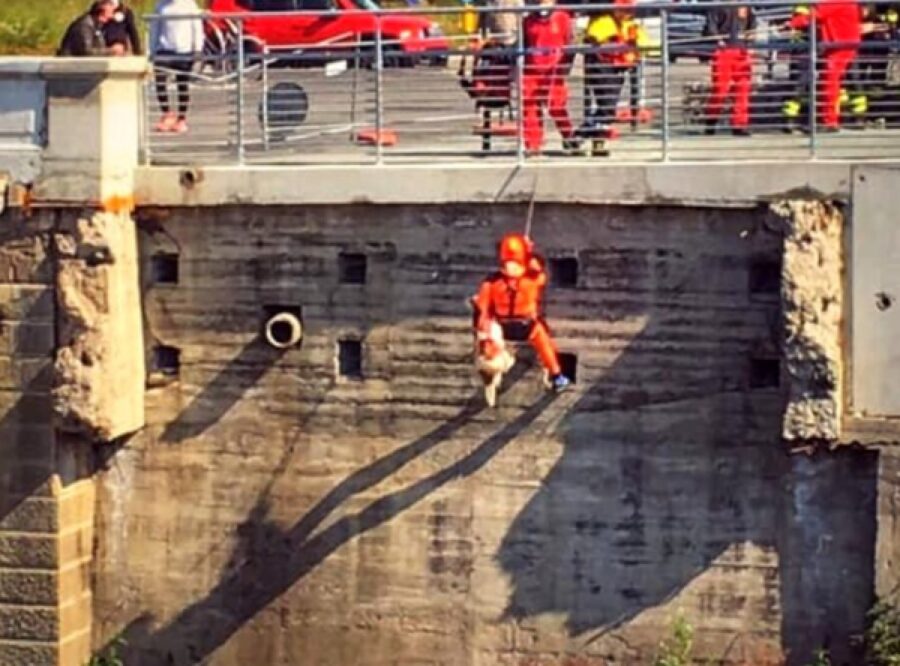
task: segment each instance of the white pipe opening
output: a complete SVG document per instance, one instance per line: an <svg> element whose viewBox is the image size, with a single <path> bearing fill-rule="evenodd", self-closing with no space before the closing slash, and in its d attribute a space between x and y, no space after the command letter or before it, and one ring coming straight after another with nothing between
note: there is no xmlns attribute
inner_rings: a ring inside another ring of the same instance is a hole
<svg viewBox="0 0 900 666"><path fill-rule="evenodd" d="M265 337L267 342L273 347L280 349L285 349L297 345L302 338L303 332L303 326L299 319L294 315L287 312L280 312L272 317L266 322L265 329Z"/></svg>

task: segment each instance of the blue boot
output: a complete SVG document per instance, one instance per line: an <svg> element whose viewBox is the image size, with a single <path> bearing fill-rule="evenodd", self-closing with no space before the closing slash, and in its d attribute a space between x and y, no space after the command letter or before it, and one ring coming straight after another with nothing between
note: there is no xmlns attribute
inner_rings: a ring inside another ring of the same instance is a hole
<svg viewBox="0 0 900 666"><path fill-rule="evenodd" d="M552 384L552 388L555 393L561 393L570 389L572 385L571 381L563 374L558 374L552 378L551 382Z"/></svg>

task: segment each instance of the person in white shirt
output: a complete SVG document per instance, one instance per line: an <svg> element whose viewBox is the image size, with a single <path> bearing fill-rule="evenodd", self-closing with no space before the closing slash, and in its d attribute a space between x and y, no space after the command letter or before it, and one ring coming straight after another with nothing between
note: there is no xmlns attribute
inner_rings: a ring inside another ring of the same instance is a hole
<svg viewBox="0 0 900 666"><path fill-rule="evenodd" d="M189 77L195 61L202 52L205 39L201 11L195 0L158 0L154 13L161 16L174 16L195 15L196 18L153 19L150 29L150 52L156 67L156 91L162 116L154 128L160 132L184 133L188 130L187 117L190 100ZM174 73L177 93L175 108L170 103L168 88L169 78Z"/></svg>

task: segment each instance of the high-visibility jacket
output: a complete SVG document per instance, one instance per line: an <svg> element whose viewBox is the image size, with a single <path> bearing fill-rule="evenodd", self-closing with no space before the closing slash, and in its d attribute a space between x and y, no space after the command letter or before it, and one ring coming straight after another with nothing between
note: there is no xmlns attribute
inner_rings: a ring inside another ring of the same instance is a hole
<svg viewBox="0 0 900 666"><path fill-rule="evenodd" d="M549 15L543 16L538 13L532 13L523 21L524 43L526 48L525 61L526 73L549 73L555 70L561 70L568 66L569 59L564 49L571 44L572 34L572 23L569 15L565 10L554 9Z"/></svg>
<svg viewBox="0 0 900 666"><path fill-rule="evenodd" d="M511 278L500 272L496 272L483 281L474 301L479 313L478 330L485 330L492 320L516 319L535 320L539 317L541 300L547 281L547 275L540 259L533 258L529 263L526 273L518 278Z"/></svg>
<svg viewBox="0 0 900 666"><path fill-rule="evenodd" d="M602 14L592 18L587 27L585 35L586 41L605 47L595 54L598 60L617 66L627 67L635 64L639 57L641 48L648 46L649 40L643 28L631 18L625 18L618 20L611 14Z"/></svg>

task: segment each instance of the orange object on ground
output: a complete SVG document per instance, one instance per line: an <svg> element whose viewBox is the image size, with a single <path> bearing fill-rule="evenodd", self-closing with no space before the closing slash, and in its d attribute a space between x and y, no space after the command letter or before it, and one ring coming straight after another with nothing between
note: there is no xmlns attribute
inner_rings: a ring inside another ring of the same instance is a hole
<svg viewBox="0 0 900 666"><path fill-rule="evenodd" d="M397 133L392 130L377 130L373 128L368 128L357 131L355 138L356 143L370 145L379 145L389 147L396 145L398 141Z"/></svg>

